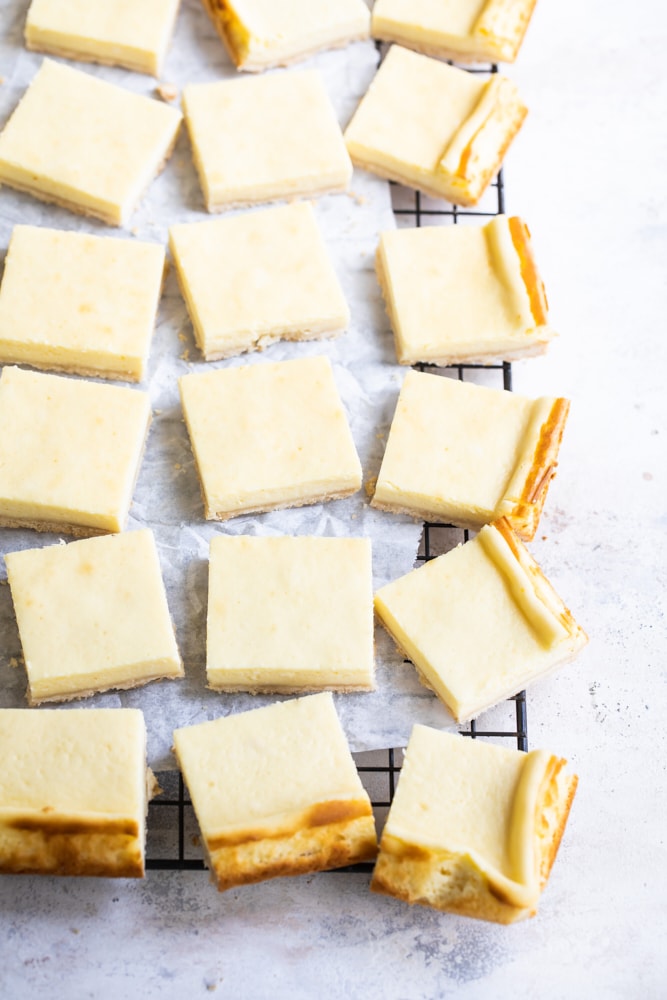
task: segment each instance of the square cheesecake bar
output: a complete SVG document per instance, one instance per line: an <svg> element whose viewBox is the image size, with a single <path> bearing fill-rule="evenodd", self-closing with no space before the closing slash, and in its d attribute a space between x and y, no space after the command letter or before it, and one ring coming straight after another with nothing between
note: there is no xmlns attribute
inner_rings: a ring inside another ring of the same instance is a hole
<svg viewBox="0 0 667 1000"><path fill-rule="evenodd" d="M458 363L487 363L498 360L512 361L544 353L554 334L548 323L546 294L535 263L528 228L519 218L500 215L483 226L430 226L413 229L399 229L382 233L376 257L376 268L394 335L397 358L400 364L411 365L422 362L443 366Z"/></svg>
<svg viewBox="0 0 667 1000"><path fill-rule="evenodd" d="M333 4L328 0L203 0L204 6L209 14L232 60L240 71L260 71L270 67L285 65L321 50L343 46L355 40L368 38L370 34L370 13L364 0L338 0Z"/></svg>
<svg viewBox="0 0 667 1000"><path fill-rule="evenodd" d="M57 710L1 709L0 714L0 756L4 765L0 773L0 873L77 876L142 877L144 873L145 816L154 781L146 765L146 731L142 712L134 709L91 709Z"/></svg>
<svg viewBox="0 0 667 1000"><path fill-rule="evenodd" d="M574 658L587 642L586 635L526 549L503 519L482 529L476 537L380 589L375 596L376 614L396 643L414 664L423 683L432 689L460 723L522 690L526 685Z"/></svg>
<svg viewBox="0 0 667 1000"><path fill-rule="evenodd" d="M115 226L126 224L142 196L167 159L175 142L182 115L175 109L96 78L90 74L46 59L0 135L0 183Z"/></svg>
<svg viewBox="0 0 667 1000"><path fill-rule="evenodd" d="M183 376L179 381L183 410L200 478L206 519L223 520L243 514L323 502L348 496L361 487L361 467L330 363L324 356L306 359L239 367Z"/></svg>
<svg viewBox="0 0 667 1000"><path fill-rule="evenodd" d="M193 325L197 343L206 360L217 360L264 347L278 340L306 340L335 335L348 326L349 310L319 231L312 205L302 202L208 222L176 225L170 228L170 247L176 266L179 282Z"/></svg>
<svg viewBox="0 0 667 1000"><path fill-rule="evenodd" d="M257 78L188 85L183 92L183 107L192 145L194 159L207 208L210 212L298 196L314 196L348 189L352 167L335 113L321 78L317 71L274 72Z"/></svg>
<svg viewBox="0 0 667 1000"><path fill-rule="evenodd" d="M506 151L528 112L516 87L509 79L496 74L486 78L454 67L395 45L389 51L345 132L347 147L354 164L377 175L461 206L476 205L500 167Z"/></svg>
<svg viewBox="0 0 667 1000"><path fill-rule="evenodd" d="M554 863L577 787L577 777L565 772L567 761L543 749L525 753L416 725L410 737L397 787L382 837L370 890L456 914L507 924L533 916Z"/></svg>
<svg viewBox="0 0 667 1000"><path fill-rule="evenodd" d="M121 531L127 518L151 417L148 395L136 390L8 367L0 374L0 527L23 527L82 536Z"/></svg>
<svg viewBox="0 0 667 1000"><path fill-rule="evenodd" d="M81 698L106 689L134 687L156 679L182 677L183 670L170 617L155 541L151 530L141 530L6 554L5 559L28 678L28 702L32 704Z"/></svg>
<svg viewBox="0 0 667 1000"><path fill-rule="evenodd" d="M460 527L474 529L505 516L519 536L530 541L537 528L551 479L555 475L558 453L570 405L566 399L546 397L531 399L507 391L488 388L442 376L409 370L406 376L398 400L371 506L430 520L445 521Z"/></svg>
<svg viewBox="0 0 667 1000"><path fill-rule="evenodd" d="M396 42L423 53L465 64L479 62L514 61L521 45L537 0L448 0L447 4L439 0L376 0L373 10L372 33L374 37L386 41Z"/></svg>
<svg viewBox="0 0 667 1000"><path fill-rule="evenodd" d="M202 835L207 862L219 891L272 878L335 868L374 858L378 849L371 803L357 772L330 693L322 693L175 730L174 749L189 790Z"/></svg>
<svg viewBox="0 0 667 1000"><path fill-rule="evenodd" d="M373 603L370 539L363 538L290 537L216 536L211 540L207 624L207 679L214 690L287 693L326 689L340 691L372 690L374 683L373 644Z"/></svg>
<svg viewBox="0 0 667 1000"><path fill-rule="evenodd" d="M25 40L27 49L45 52L65 58L117 66L157 76L161 73L179 6L180 0L69 0L32 0L25 27Z"/></svg>
<svg viewBox="0 0 667 1000"><path fill-rule="evenodd" d="M138 241L122 240L18 224L12 232L0 292L0 363L26 363L38 368L138 382L145 377L148 358L165 268L165 254L162 246Z"/></svg>

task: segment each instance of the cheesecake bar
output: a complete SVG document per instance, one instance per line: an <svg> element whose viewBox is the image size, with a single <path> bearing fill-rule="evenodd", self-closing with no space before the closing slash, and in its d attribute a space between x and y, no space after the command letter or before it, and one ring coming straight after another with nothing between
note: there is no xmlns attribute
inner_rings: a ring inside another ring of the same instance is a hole
<svg viewBox="0 0 667 1000"><path fill-rule="evenodd" d="M11 236L0 293L0 363L20 363L43 369L139 382L145 375L165 266L165 252L161 245L23 225L16 225Z"/></svg>
<svg viewBox="0 0 667 1000"><path fill-rule="evenodd" d="M6 554L5 559L28 679L28 700L31 705L80 698L111 689L134 687L155 679L182 677L183 669L171 623L156 545L151 531L146 529Z"/></svg>
<svg viewBox="0 0 667 1000"><path fill-rule="evenodd" d="M180 112L159 102L98 79L92 75L46 59L0 135L0 183L85 215L89 215L115 226L124 225L170 154L181 122Z"/></svg>
<svg viewBox="0 0 667 1000"><path fill-rule="evenodd" d="M194 159L207 208L210 212L300 196L314 196L348 189L352 167L334 110L319 74L315 71L273 72L261 77L188 85L183 92L183 107L192 145Z"/></svg>
<svg viewBox="0 0 667 1000"><path fill-rule="evenodd" d="M376 257L376 268L394 335L397 358L400 364L411 365L421 362L444 366L456 363L487 363L500 360L511 361L543 353L554 334L548 323L546 295L536 267L527 226L519 219L500 215L483 226L430 226L412 229L399 229L382 233Z"/></svg>
<svg viewBox="0 0 667 1000"><path fill-rule="evenodd" d="M378 617L396 643L415 666L423 683L434 691L458 722L466 721L525 688L527 684L573 659L586 643L588 637L504 519L482 528L476 537L380 589L374 597Z"/></svg>
<svg viewBox="0 0 667 1000"><path fill-rule="evenodd" d="M283 66L321 50L342 47L353 41L368 38L370 34L370 12L364 0L337 0L333 4L328 0L203 0L204 6L212 20L232 60L238 69L257 72L270 67Z"/></svg>
<svg viewBox="0 0 667 1000"><path fill-rule="evenodd" d="M360 780L330 694L322 693L176 730L173 737L176 755L191 797L201 832L208 865L219 891L284 875L295 875L340 867L374 858L378 849L370 800Z"/></svg>
<svg viewBox="0 0 667 1000"><path fill-rule="evenodd" d="M470 73L395 45L389 51L345 132L347 147L354 164L375 174L461 206L476 205L501 165L506 151L521 126L527 111L513 82L498 74L486 77Z"/></svg>
<svg viewBox="0 0 667 1000"><path fill-rule="evenodd" d="M180 0L66 0L32 0L25 27L25 41L27 49L49 53L64 58L117 66L159 77L163 67L177 14Z"/></svg>
<svg viewBox="0 0 667 1000"><path fill-rule="evenodd" d="M90 709L58 710L0 709L0 757L4 763L0 775L0 873L77 876L142 877L144 873L145 820L149 798L155 786L151 772L146 768L146 732L142 712L134 709Z"/></svg>
<svg viewBox="0 0 667 1000"><path fill-rule="evenodd" d="M472 530L505 516L519 536L526 540L534 538L551 480L556 472L558 452L569 408L567 399L546 397L531 399L503 390L492 389L446 377L409 370L402 384L371 506L432 521L443 521Z"/></svg>
<svg viewBox="0 0 667 1000"><path fill-rule="evenodd" d="M397 787L383 833L371 884L372 891L457 914L507 924L533 916L554 863L577 787L577 777L565 772L567 761L543 749L525 753L416 725L410 737Z"/></svg>
<svg viewBox="0 0 667 1000"><path fill-rule="evenodd" d="M183 376L179 382L184 415L197 465L207 519L223 520L240 515L316 503L346 497L361 487L361 467L328 358L315 357L306 359L251 365Z"/></svg>
<svg viewBox="0 0 667 1000"><path fill-rule="evenodd" d="M6 367L0 376L0 527L22 527L82 536L121 531L127 518L151 417L148 394L131 389Z"/></svg>
<svg viewBox="0 0 667 1000"><path fill-rule="evenodd" d="M426 54L466 64L480 62L514 62L521 45L537 0L448 0L447 4L440 0L376 0L373 10L372 29L373 36L384 41L396 42Z"/></svg>
<svg viewBox="0 0 667 1000"><path fill-rule="evenodd" d="M207 624L207 675L209 687L223 691L291 693L326 689L340 691L372 690L374 683L373 644L373 605L370 539L362 538L294 537L257 537L217 535L211 540Z"/></svg>
<svg viewBox="0 0 667 1000"><path fill-rule="evenodd" d="M334 335L345 329L349 322L349 310L319 231L312 206L303 202L207 222L176 225L170 228L170 245L181 289L192 321L197 343L206 360L217 360L252 350L259 350L278 340L311 340Z"/></svg>

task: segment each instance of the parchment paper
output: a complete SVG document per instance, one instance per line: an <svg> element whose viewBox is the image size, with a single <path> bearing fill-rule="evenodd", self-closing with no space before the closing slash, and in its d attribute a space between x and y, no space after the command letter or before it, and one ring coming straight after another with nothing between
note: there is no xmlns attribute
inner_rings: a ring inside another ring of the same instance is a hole
<svg viewBox="0 0 667 1000"><path fill-rule="evenodd" d="M168 276L161 303L145 388L150 394L154 418L127 528L151 527L156 536L169 603L186 672L184 680L156 682L128 692L110 692L72 704L78 707L129 706L143 709L149 734L149 762L154 769L173 768L172 729L276 701L276 696L223 695L205 689L205 630L209 539L215 534L369 535L373 542L374 586L379 587L413 568L422 525L406 518L371 510L364 490L349 499L292 510L237 518L222 525L205 521L194 462L180 408L176 378L191 371L325 354L331 359L367 480L377 475L403 372L396 363L392 339L373 268L379 231L394 227L388 183L356 171L350 194L324 197L315 204L318 221L351 309L351 328L337 340L302 344L275 344L265 351L210 365L201 360L172 268ZM13 225L21 223L165 243L171 223L208 220L184 126L172 157L140 205L126 230L116 230L4 188L0 189L0 248L5 252ZM413 667L405 663L380 627L376 629L377 690L373 693L336 695L336 705L354 751L404 745L415 721L455 729L449 715L432 694L420 685ZM185 0L162 81L182 89L185 84L237 76L199 0ZM302 65L319 69L344 127L375 72L378 56L371 42L320 55ZM42 56L25 51L21 40L27 4L20 5L0 45L0 121L3 125L41 63ZM2 562L0 594L0 706L25 707L26 679L5 569ZM149 96L155 96L156 80L120 69L73 63L77 68ZM59 536L7 529L0 531L0 553L58 543ZM6 24L11 6L3 4Z"/></svg>

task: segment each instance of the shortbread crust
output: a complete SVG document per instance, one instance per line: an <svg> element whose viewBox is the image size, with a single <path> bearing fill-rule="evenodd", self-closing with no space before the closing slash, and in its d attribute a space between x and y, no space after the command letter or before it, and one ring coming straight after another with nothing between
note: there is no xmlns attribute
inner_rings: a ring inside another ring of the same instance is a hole
<svg viewBox="0 0 667 1000"><path fill-rule="evenodd" d="M377 591L374 606L383 625L416 667L424 684L434 690L458 722L466 721L574 658L587 642L587 636L504 519L482 528L478 536Z"/></svg>
<svg viewBox="0 0 667 1000"><path fill-rule="evenodd" d="M77 212L95 217L112 225L124 225L171 152L181 121L180 112L159 102L98 79L88 73L46 59L0 135L0 183Z"/></svg>
<svg viewBox="0 0 667 1000"><path fill-rule="evenodd" d="M456 205L471 206L477 203L500 167L506 150L527 114L514 83L497 73L487 78L466 72L394 44L385 58L345 132L347 147L354 164L380 176L409 186L436 198L445 198Z"/></svg>
<svg viewBox="0 0 667 1000"><path fill-rule="evenodd" d="M322 693L175 730L174 748L192 800L201 831L208 864L219 891L284 875L295 875L348 865L376 857L377 845L371 802L360 780L329 693Z"/></svg>
<svg viewBox="0 0 667 1000"><path fill-rule="evenodd" d="M422 362L443 366L458 363L488 364L493 361L512 361L544 353L554 333L548 323L546 295L535 264L528 228L520 219L500 215L483 226L433 226L382 232L376 258L376 270L393 330L397 357L400 364L413 365Z"/></svg>
<svg viewBox="0 0 667 1000"><path fill-rule="evenodd" d="M207 676L210 688L223 691L242 691L283 694L325 689L340 691L371 690L374 685L373 646L373 605L370 539L361 538L216 536L211 540L207 624Z"/></svg>
<svg viewBox="0 0 667 1000"><path fill-rule="evenodd" d="M522 539L531 540L537 528L550 483L556 472L558 452L570 404L563 398L542 397L534 400L502 390L492 389L441 376L411 370L407 373L399 397L371 506L424 519L446 521L460 527L474 529L504 516Z"/></svg>
<svg viewBox="0 0 667 1000"><path fill-rule="evenodd" d="M252 350L260 350L278 340L308 340L337 335L348 326L349 310L319 231L312 206L308 203L296 203L214 221L176 225L170 228L170 247L176 266L179 283L193 325L197 343L206 360L218 360Z"/></svg>
<svg viewBox="0 0 667 1000"><path fill-rule="evenodd" d="M28 13L25 30L26 47L31 50L40 51L70 59L124 67L135 71L159 76L163 66L179 6L180 0L105 0L99 3L86 0L32 0Z"/></svg>
<svg viewBox="0 0 667 1000"><path fill-rule="evenodd" d="M25 363L41 369L135 381L144 379L165 267L164 249L160 245L17 224L11 236L0 293L0 363Z"/></svg>
<svg viewBox="0 0 667 1000"><path fill-rule="evenodd" d="M372 33L374 37L389 42L396 42L423 53L463 64L482 62L513 62L521 45L537 0L455 0L444 3L440 0L376 0L373 10Z"/></svg>
<svg viewBox="0 0 667 1000"><path fill-rule="evenodd" d="M334 5L328 0L292 0L288 4L277 0L202 0L232 60L239 70L258 72L272 67L290 64L321 50L342 47L353 41L367 39L370 34L370 12L363 0L338 0Z"/></svg>
<svg viewBox="0 0 667 1000"><path fill-rule="evenodd" d="M257 364L183 376L179 381L184 414L197 466L207 519L223 520L243 514L304 505L345 497L360 489L361 467L328 359L315 357L291 361Z"/></svg>
<svg viewBox="0 0 667 1000"><path fill-rule="evenodd" d="M147 529L6 554L5 559L28 678L28 702L33 705L49 701L63 701L114 688L132 688L156 679L182 677L183 669L176 643L153 534Z"/></svg>
<svg viewBox="0 0 667 1000"><path fill-rule="evenodd" d="M335 113L319 74L315 71L278 72L259 77L189 85L183 90L183 106L192 144L194 158L207 208L210 212L298 196L314 196L348 189L352 167Z"/></svg>
<svg viewBox="0 0 667 1000"><path fill-rule="evenodd" d="M566 761L542 749L526 753L416 725L413 729L383 834L371 885L371 890L457 914L508 924L532 916L551 872L577 786L577 777L564 772Z"/></svg>
<svg viewBox="0 0 667 1000"><path fill-rule="evenodd" d="M6 367L0 376L0 527L25 527L40 531L54 531L81 537L122 530L129 510L151 416L148 395L137 390Z"/></svg>
<svg viewBox="0 0 667 1000"><path fill-rule="evenodd" d="M143 877L144 871L145 816L154 781L146 766L146 733L142 712L134 709L90 709L58 710L1 709L0 714L0 755L4 763L0 777L0 872L74 876Z"/></svg>

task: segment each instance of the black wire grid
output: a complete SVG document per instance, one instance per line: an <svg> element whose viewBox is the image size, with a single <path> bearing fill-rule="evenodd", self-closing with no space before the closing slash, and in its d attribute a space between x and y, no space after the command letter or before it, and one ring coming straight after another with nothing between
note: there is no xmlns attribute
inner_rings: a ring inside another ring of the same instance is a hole
<svg viewBox="0 0 667 1000"><path fill-rule="evenodd" d="M146 868L150 870L182 870L201 871L205 869L198 828L191 803L181 775L177 772L161 772L157 777L163 793L150 803L149 812ZM392 183L394 210L399 225L419 226L437 224L454 224L474 218L494 217L505 212L504 184L502 169L486 194L482 209L465 209L438 202ZM402 747L354 754L359 773L372 801L378 829L381 830L394 794L403 759ZM509 715L500 726L490 729L480 729L474 720L460 731L463 736L513 742L520 751L528 751L526 695L522 692L508 700ZM506 362L492 365L456 364L445 369L425 364L416 365L417 369L473 382L482 372L485 379L494 378L498 387L512 390L511 364ZM423 563L452 548L460 542L468 540L468 532L444 523L425 523L417 562ZM352 872L367 872L373 869L372 863L363 863L337 871ZM489 67L471 72L489 72Z"/></svg>

